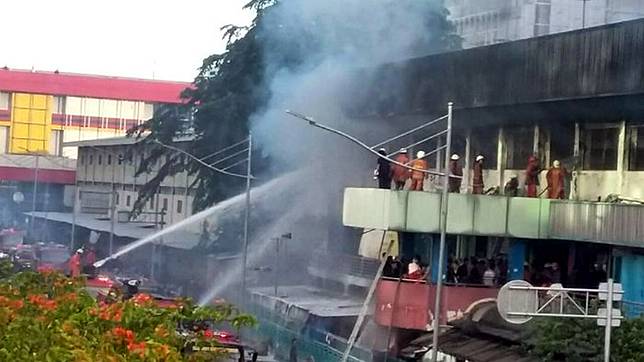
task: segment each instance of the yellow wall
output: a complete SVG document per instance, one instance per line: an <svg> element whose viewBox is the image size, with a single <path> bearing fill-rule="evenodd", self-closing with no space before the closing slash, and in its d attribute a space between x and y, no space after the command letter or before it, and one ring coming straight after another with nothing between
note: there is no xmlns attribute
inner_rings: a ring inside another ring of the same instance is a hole
<svg viewBox="0 0 644 362"><path fill-rule="evenodd" d="M51 110L52 102L52 96L45 95L18 93L14 93L12 97L12 111L10 143L10 152L15 153L24 153L45 152L49 152L49 141L52 123L52 114Z"/></svg>

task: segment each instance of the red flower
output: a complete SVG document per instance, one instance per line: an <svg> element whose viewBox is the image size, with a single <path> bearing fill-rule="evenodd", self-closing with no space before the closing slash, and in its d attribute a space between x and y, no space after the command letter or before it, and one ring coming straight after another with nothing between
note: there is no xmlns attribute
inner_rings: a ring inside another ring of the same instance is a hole
<svg viewBox="0 0 644 362"><path fill-rule="evenodd" d="M150 295L142 293L135 295L132 299L135 304L138 305L142 305L150 302L152 299Z"/></svg>
<svg viewBox="0 0 644 362"><path fill-rule="evenodd" d="M145 342L133 343L135 342L132 342L128 343L127 347L130 352L134 352L139 354L142 358L144 355L146 347L146 343Z"/></svg>
<svg viewBox="0 0 644 362"><path fill-rule="evenodd" d="M212 330L208 329L203 332L204 337L209 339L214 337L214 334Z"/></svg>

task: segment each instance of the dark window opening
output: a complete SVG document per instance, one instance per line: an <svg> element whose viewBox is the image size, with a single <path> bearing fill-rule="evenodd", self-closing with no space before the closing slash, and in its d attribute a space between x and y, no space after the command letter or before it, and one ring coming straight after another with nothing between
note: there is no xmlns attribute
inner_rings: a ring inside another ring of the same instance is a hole
<svg viewBox="0 0 644 362"><path fill-rule="evenodd" d="M644 125L637 125L629 128L629 133L628 148L629 156L628 171L644 171Z"/></svg>
<svg viewBox="0 0 644 362"><path fill-rule="evenodd" d="M80 157L80 164L83 165L85 164L85 157L86 156L82 155Z"/></svg>
<svg viewBox="0 0 644 362"><path fill-rule="evenodd" d="M177 203L177 213L181 213L182 212L183 204L182 200L178 200Z"/></svg>
<svg viewBox="0 0 644 362"><path fill-rule="evenodd" d="M607 128L587 129L584 134L583 147L584 152L583 157L584 170L616 170L617 166L617 149L619 129L615 128Z"/></svg>
<svg viewBox="0 0 644 362"><path fill-rule="evenodd" d="M574 140L575 136L574 125L560 124L549 126L550 138L550 161L558 160L568 169L573 169L575 165L574 152Z"/></svg>
<svg viewBox="0 0 644 362"><path fill-rule="evenodd" d="M523 127L517 128L506 129L505 136L507 148L507 169L523 169L526 167L528 159L534 152L533 146L534 142L534 129L530 127Z"/></svg>
<svg viewBox="0 0 644 362"><path fill-rule="evenodd" d="M480 129L475 129L471 131L471 158L470 162L473 162L478 155L484 156L484 169L497 169L498 134L498 129L494 128L482 128Z"/></svg>
<svg viewBox="0 0 644 362"><path fill-rule="evenodd" d="M168 200L169 199L165 198L163 200L163 208L161 208L165 211L169 210L168 209Z"/></svg>
<svg viewBox="0 0 644 362"><path fill-rule="evenodd" d="M122 165L123 161L124 158L122 154L119 154L118 157L118 165Z"/></svg>
<svg viewBox="0 0 644 362"><path fill-rule="evenodd" d="M102 155L98 155L98 165L101 165L102 163Z"/></svg>
<svg viewBox="0 0 644 362"><path fill-rule="evenodd" d="M93 163L93 155L89 155L89 164L92 165Z"/></svg>
<svg viewBox="0 0 644 362"><path fill-rule="evenodd" d="M119 205L120 201L120 197L119 193L116 193L115 196L115 204L118 205Z"/></svg>
<svg viewBox="0 0 644 362"><path fill-rule="evenodd" d="M128 195L126 197L126 206L128 206L129 207L131 203L131 197L132 196Z"/></svg>
<svg viewBox="0 0 644 362"><path fill-rule="evenodd" d="M112 157L113 156L109 155L107 157L107 164L110 165L111 165L112 161Z"/></svg>

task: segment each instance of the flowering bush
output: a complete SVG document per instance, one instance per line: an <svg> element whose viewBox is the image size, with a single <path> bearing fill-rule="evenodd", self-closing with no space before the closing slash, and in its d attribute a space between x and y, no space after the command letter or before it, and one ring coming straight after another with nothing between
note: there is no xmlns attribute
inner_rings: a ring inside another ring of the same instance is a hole
<svg viewBox="0 0 644 362"><path fill-rule="evenodd" d="M181 302L177 308L159 308L149 295L141 294L127 301L121 301L110 304L99 303L85 292L82 280L74 280L57 273L42 273L24 272L2 278L0 284L0 361L191 361L212 360L214 356L197 354L183 355L182 351L188 340L175 332L179 321L192 320L211 320L217 322L228 322L237 327L254 325L253 318L239 313L232 306L207 307L197 307L187 300ZM205 343L217 343L203 338Z"/></svg>

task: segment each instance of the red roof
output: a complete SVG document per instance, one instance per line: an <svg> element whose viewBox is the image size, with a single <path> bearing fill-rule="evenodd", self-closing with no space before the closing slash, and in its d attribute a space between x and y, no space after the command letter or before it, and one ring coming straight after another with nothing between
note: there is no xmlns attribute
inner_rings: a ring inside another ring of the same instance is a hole
<svg viewBox="0 0 644 362"><path fill-rule="evenodd" d="M4 69L0 68L0 91L18 92L99 98L162 103L181 103L180 94L185 88L189 87L191 83L183 82L163 81L91 75L18 70Z"/></svg>

